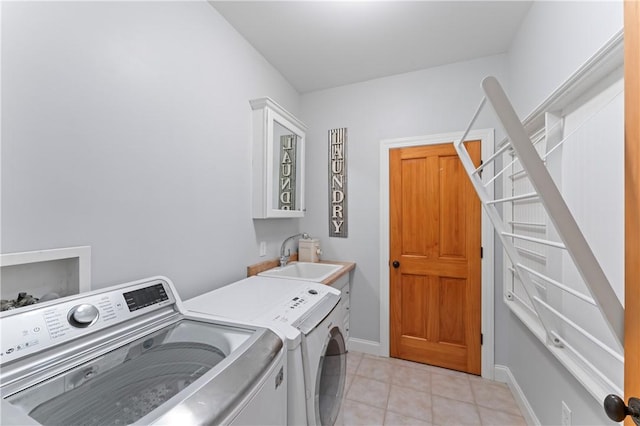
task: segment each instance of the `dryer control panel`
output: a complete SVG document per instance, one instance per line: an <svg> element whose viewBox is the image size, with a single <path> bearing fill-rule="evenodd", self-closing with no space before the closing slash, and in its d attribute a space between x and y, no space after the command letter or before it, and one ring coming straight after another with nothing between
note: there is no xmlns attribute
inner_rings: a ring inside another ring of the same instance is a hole
<svg viewBox="0 0 640 426"><path fill-rule="evenodd" d="M313 309L314 305L318 304L324 295L324 293L311 286L306 286L293 293L289 299L279 304L266 314L264 317L273 321L293 325L293 323L310 310Z"/></svg>
<svg viewBox="0 0 640 426"><path fill-rule="evenodd" d="M328 286L316 283L309 283L294 291L285 302L277 305L265 315L256 320L262 322L267 321L275 325L282 324L289 325L297 329L306 335L312 330L333 310L340 300L340 292Z"/></svg>
<svg viewBox="0 0 640 426"><path fill-rule="evenodd" d="M148 281L138 282L123 286L68 297L45 303L40 306L36 304L16 311L5 311L1 317L0 328L2 338L0 342L0 365L64 342L99 331L103 329L132 319L154 310L174 304L176 300L168 283L160 278Z"/></svg>

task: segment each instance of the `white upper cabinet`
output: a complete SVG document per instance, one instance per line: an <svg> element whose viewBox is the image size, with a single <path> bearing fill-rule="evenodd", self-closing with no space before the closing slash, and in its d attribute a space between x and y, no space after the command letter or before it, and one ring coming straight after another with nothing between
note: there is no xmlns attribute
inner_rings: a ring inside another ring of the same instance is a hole
<svg viewBox="0 0 640 426"><path fill-rule="evenodd" d="M295 218L304 216L305 208L305 164L304 155L306 127L302 122L269 98L261 98L250 101L253 112L253 165L252 169L253 217L258 219L269 218Z"/></svg>

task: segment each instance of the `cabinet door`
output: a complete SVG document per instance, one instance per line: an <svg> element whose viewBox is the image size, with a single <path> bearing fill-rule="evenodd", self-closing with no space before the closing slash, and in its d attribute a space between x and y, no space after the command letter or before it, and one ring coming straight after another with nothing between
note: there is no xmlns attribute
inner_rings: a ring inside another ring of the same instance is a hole
<svg viewBox="0 0 640 426"><path fill-rule="evenodd" d="M251 105L253 109L253 165L252 169L253 177L253 218L280 218L303 217L305 210L305 142L306 126L292 115L267 97L251 101Z"/></svg>
<svg viewBox="0 0 640 426"><path fill-rule="evenodd" d="M337 280L332 286L337 289L341 291L341 297L340 308L343 309L344 314L343 323L343 328L346 340L349 336L350 322L350 291L351 281L348 274L347 274Z"/></svg>

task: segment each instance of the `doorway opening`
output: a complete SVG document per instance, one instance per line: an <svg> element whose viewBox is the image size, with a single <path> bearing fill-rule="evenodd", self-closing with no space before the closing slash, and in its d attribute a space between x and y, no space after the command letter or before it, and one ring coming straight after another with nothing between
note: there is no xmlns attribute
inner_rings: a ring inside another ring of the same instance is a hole
<svg viewBox="0 0 640 426"><path fill-rule="evenodd" d="M447 144L462 137L463 132L395 139L382 140L380 146L380 339L379 356L390 356L390 264L391 260L390 255L390 183L389 168L390 150L397 148ZM481 348L481 375L486 378L493 379L494 373L494 257L493 227L483 211L481 217L481 242L483 249L481 281L481 330L483 341ZM493 129L471 131L466 140L479 140L481 145L482 159L486 159L493 154L494 144L494 134Z"/></svg>

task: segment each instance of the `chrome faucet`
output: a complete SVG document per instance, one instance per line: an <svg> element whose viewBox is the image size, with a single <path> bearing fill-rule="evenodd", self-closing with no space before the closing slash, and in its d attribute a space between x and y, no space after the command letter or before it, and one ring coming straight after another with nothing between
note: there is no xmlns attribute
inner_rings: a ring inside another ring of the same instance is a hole
<svg viewBox="0 0 640 426"><path fill-rule="evenodd" d="M291 249L290 251L290 248L288 252L285 256L285 249L288 242L298 237L302 237L304 239L308 239L310 238L309 234L305 233L299 233L285 239L282 244L281 246L280 257L280 267L282 267L286 266L290 258Z"/></svg>

